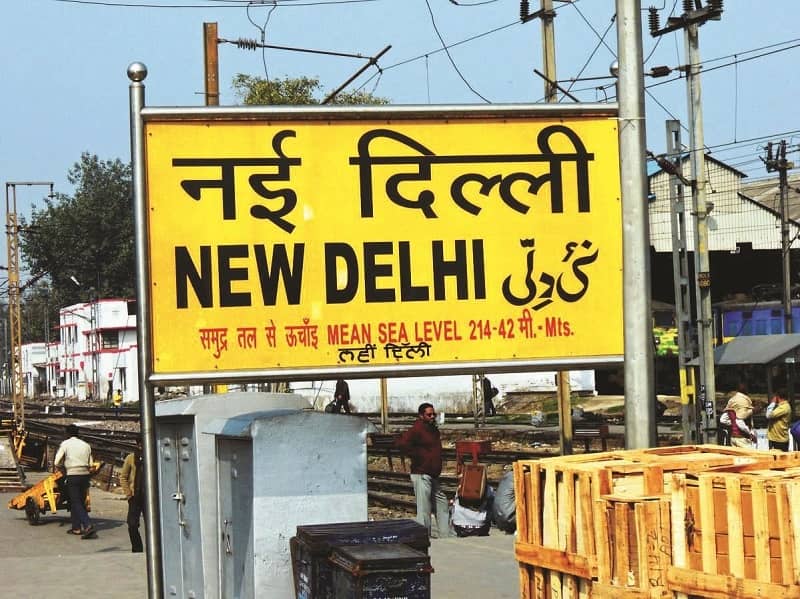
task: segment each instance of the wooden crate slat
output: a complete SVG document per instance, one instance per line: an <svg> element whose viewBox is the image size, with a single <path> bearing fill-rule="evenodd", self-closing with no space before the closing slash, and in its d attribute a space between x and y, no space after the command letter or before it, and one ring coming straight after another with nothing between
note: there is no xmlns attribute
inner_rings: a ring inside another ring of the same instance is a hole
<svg viewBox="0 0 800 599"><path fill-rule="evenodd" d="M516 543L515 548L515 554L518 561L530 564L535 562L536 567L574 575L589 579L593 577L594 569L589 559L585 556L557 549L522 543Z"/></svg>
<svg viewBox="0 0 800 599"><path fill-rule="evenodd" d="M800 588L795 585L784 585L718 574L709 574L697 571L671 566L667 575L670 586L673 590L685 593L691 596L698 596L710 599L756 599L760 598L777 599L800 599Z"/></svg>
<svg viewBox="0 0 800 599"><path fill-rule="evenodd" d="M530 465L521 461L513 463L514 478L515 506L517 537L527 542L530 541L528 529L528 510L533 499L530 496Z"/></svg>
<svg viewBox="0 0 800 599"><path fill-rule="evenodd" d="M613 585L598 583L594 583L592 587L592 599L652 599L652 596L648 593L635 588L627 588Z"/></svg>
<svg viewBox="0 0 800 599"><path fill-rule="evenodd" d="M547 590L547 598L560 599L563 593L562 582L562 576L560 572L552 570L545 570L546 573L545 578L545 582Z"/></svg>
<svg viewBox="0 0 800 599"><path fill-rule="evenodd" d="M520 592L520 599L534 599L535 597L532 586L532 579L531 574L533 567L520 561L518 569Z"/></svg>
<svg viewBox="0 0 800 599"><path fill-rule="evenodd" d="M800 585L800 514L796 509L792 509L789 516L795 560L793 566L793 582ZM795 506L800 505L800 478L786 483L787 492L790 505Z"/></svg>
<svg viewBox="0 0 800 599"><path fill-rule="evenodd" d="M770 562L768 508L767 496L764 479L754 479L751 484L751 490L753 519L756 565L756 579L760 581L771 582Z"/></svg>
<svg viewBox="0 0 800 599"><path fill-rule="evenodd" d="M573 575L565 574L562 577L562 599L577 599L578 591L577 577Z"/></svg>
<svg viewBox="0 0 800 599"><path fill-rule="evenodd" d="M563 495L560 499L560 514L560 530L562 542L562 548L567 551L574 553L577 549L577 519L576 490L577 478L576 474L570 471L565 471L562 482L563 488Z"/></svg>
<svg viewBox="0 0 800 599"><path fill-rule="evenodd" d="M662 566L661 573L666 581L666 573L671 563L672 553L671 517L669 501L665 499L658 503L660 515L660 520L661 526L659 538L657 540L657 547L658 559Z"/></svg>
<svg viewBox="0 0 800 599"><path fill-rule="evenodd" d="M612 510L614 521L614 536L613 540L614 550L613 552L614 564L612 580L616 580L616 584L623 586L628 586L630 567L629 558L630 554L629 543L628 505L623 503L615 503Z"/></svg>
<svg viewBox="0 0 800 599"><path fill-rule="evenodd" d="M647 554L649 534L648 526L654 528L657 532L658 524L654 517L652 510L648 510L647 506L649 502L644 501L633 505L633 513L635 550L637 555L636 565L636 586L643 590L649 589L651 578L648 571L651 564Z"/></svg>
<svg viewBox="0 0 800 599"><path fill-rule="evenodd" d="M537 599L551 599L551 588L549 584L549 577L547 574L545 569L537 567L534 572L534 582L536 595Z"/></svg>
<svg viewBox="0 0 800 599"><path fill-rule="evenodd" d="M541 544L543 536L542 521L543 512L542 505L542 492L541 469L539 463L531 466L528 490L530 499L527 516L528 526L528 537L532 542Z"/></svg>
<svg viewBox="0 0 800 599"><path fill-rule="evenodd" d="M784 584L791 584L795 583L794 572L794 564L797 558L795 554L790 517L792 512L787 485L783 484L777 484L775 488L777 511L777 515L779 530L779 554L781 557L781 582Z"/></svg>
<svg viewBox="0 0 800 599"><path fill-rule="evenodd" d="M559 471L554 464L547 464L544 475L544 488L542 494L543 500L542 547L538 550L543 552L543 548L559 549L558 524L558 503L559 491L558 487ZM545 569L545 582L548 588L550 596L561 597L562 593L561 576L560 572L552 569Z"/></svg>
<svg viewBox="0 0 800 599"><path fill-rule="evenodd" d="M725 477L727 530L729 539L728 545L729 557L729 573L733 576L743 578L745 574L744 569L744 541L743 536L741 482L739 478L732 476ZM677 567L684 564L676 564Z"/></svg>
<svg viewBox="0 0 800 599"><path fill-rule="evenodd" d="M543 518L542 535L542 545L548 547L557 548L558 530L558 509L557 502L558 498L557 481L557 470L551 465L545 469L544 480L544 488L542 494L542 514Z"/></svg>
<svg viewBox="0 0 800 599"><path fill-rule="evenodd" d="M686 505L686 485L685 476L678 474L671 477L670 485L671 491L671 518L672 540L673 564L680 567L685 567L687 564L687 541L685 525Z"/></svg>
<svg viewBox="0 0 800 599"><path fill-rule="evenodd" d="M699 485L698 501L699 507L699 526L701 533L701 546L703 570L714 574L718 572L717 565L717 552L715 528L715 506L713 494L713 478L710 476L701 476L698 481Z"/></svg>
<svg viewBox="0 0 800 599"><path fill-rule="evenodd" d="M598 498L593 501L593 513L595 525L594 535L595 535L597 574L597 578L600 582L611 585L612 573L611 549L609 535L609 521L607 513L607 501Z"/></svg>
<svg viewBox="0 0 800 599"><path fill-rule="evenodd" d="M582 554L593 557L596 553L595 548L594 522L592 506L592 478L588 473L582 472L577 475L577 489L576 491L578 504L577 517L577 527L578 531L577 542L577 551Z"/></svg>

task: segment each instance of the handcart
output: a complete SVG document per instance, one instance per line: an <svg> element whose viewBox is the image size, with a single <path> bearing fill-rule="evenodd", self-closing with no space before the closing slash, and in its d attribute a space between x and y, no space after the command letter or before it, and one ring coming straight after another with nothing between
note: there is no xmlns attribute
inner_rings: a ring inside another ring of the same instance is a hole
<svg viewBox="0 0 800 599"><path fill-rule="evenodd" d="M70 510L69 500L64 485L66 475L61 471L56 471L42 480L16 496L9 501L8 508L13 509L24 510L30 524L34 525L40 523L40 516L48 512L55 513L60 509ZM90 470L90 476L97 474L102 468L103 462L94 462ZM90 495L87 489L86 502L86 509L90 512Z"/></svg>

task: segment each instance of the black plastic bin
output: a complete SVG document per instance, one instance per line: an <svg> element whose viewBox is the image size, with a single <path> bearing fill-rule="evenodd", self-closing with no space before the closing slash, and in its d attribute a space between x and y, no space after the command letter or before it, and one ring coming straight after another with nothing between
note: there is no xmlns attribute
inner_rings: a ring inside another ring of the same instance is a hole
<svg viewBox="0 0 800 599"><path fill-rule="evenodd" d="M431 599L431 569L429 556L404 544L370 544L335 548L330 558L333 568L332 576L333 596L339 599Z"/></svg>
<svg viewBox="0 0 800 599"><path fill-rule="evenodd" d="M329 559L335 548L345 546L385 544L404 544L427 555L430 542L427 529L410 518L396 520L352 522L297 526L296 536L290 539L290 546L297 599L332 599L336 597L333 587L333 566Z"/></svg>

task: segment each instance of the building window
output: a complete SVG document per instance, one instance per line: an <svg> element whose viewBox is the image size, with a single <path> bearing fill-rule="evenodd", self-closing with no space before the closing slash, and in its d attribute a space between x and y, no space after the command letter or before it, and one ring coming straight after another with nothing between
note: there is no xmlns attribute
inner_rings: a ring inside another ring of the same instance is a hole
<svg viewBox="0 0 800 599"><path fill-rule="evenodd" d="M783 322L782 318L771 318L771 334L779 334L783 333Z"/></svg>
<svg viewBox="0 0 800 599"><path fill-rule="evenodd" d="M753 335L752 326L752 318L743 318L741 331L739 334L743 336L748 336Z"/></svg>
<svg viewBox="0 0 800 599"><path fill-rule="evenodd" d="M755 335L763 335L767 334L767 318L760 318L755 320Z"/></svg>
<svg viewBox="0 0 800 599"><path fill-rule="evenodd" d="M724 322L724 326L723 335L726 337L734 337L738 336L741 332L741 321L733 318L734 317L726 317Z"/></svg>
<svg viewBox="0 0 800 599"><path fill-rule="evenodd" d="M102 334L102 349L113 349L119 347L119 331L104 331Z"/></svg>

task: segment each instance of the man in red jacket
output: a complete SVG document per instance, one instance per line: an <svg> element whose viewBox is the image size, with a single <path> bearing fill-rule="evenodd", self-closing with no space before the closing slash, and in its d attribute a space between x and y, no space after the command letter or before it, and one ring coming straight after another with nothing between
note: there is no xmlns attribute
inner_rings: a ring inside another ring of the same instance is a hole
<svg viewBox="0 0 800 599"><path fill-rule="evenodd" d="M449 508L447 499L441 488L439 478L442 468L442 448L439 430L436 424L436 413L431 403L422 403L418 409L418 417L413 426L399 437L396 446L411 458L411 480L414 488L417 507L416 521L426 527L430 535L432 522L431 518L435 503L438 538L451 537L449 521Z"/></svg>

